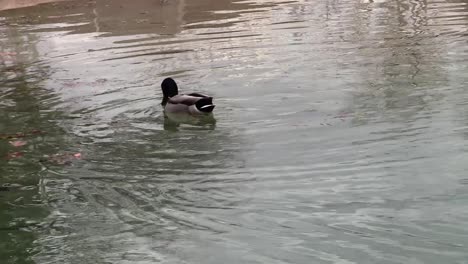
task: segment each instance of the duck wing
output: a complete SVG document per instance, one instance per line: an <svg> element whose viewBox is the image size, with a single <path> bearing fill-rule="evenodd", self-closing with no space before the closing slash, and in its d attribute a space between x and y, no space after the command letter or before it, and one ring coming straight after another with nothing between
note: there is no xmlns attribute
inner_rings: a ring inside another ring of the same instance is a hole
<svg viewBox="0 0 468 264"><path fill-rule="evenodd" d="M204 97L194 96L187 94L188 95L180 94L182 95L177 95L170 98L169 98L168 102L172 104L183 104L188 106L196 104L199 100L203 98Z"/></svg>
<svg viewBox="0 0 468 264"><path fill-rule="evenodd" d="M213 97L203 94L195 92L187 95L192 96L199 98L199 99L196 103L201 105L201 106L205 105L209 105L213 104Z"/></svg>
<svg viewBox="0 0 468 264"><path fill-rule="evenodd" d="M210 96L203 94L195 92L192 93L186 95L197 97L203 97L201 98L205 97L205 98Z"/></svg>

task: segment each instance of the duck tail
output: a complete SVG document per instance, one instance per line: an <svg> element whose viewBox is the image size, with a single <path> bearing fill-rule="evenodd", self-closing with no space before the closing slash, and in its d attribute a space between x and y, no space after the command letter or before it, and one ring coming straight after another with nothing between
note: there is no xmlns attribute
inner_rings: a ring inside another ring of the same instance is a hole
<svg viewBox="0 0 468 264"><path fill-rule="evenodd" d="M195 105L198 110L205 113L211 113L215 107L215 106L213 103L213 98L211 97L204 97L206 98L201 98L201 99L197 101Z"/></svg>

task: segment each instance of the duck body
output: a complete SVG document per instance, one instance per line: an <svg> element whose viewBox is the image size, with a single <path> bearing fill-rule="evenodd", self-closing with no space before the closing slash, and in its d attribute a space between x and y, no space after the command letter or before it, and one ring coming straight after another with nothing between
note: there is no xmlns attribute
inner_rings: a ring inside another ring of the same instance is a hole
<svg viewBox="0 0 468 264"><path fill-rule="evenodd" d="M212 112L215 106L212 102L213 98L208 96L197 93L191 93L189 94L183 94L174 96L170 98L169 97L164 109L166 112L175 113L187 113L193 115L197 115L213 113Z"/></svg>
<svg viewBox="0 0 468 264"><path fill-rule="evenodd" d="M175 81L171 78L167 78L162 81L161 88L163 92L163 98L161 103L166 113L189 114L194 116L211 114L215 106L213 103L213 98L209 96L199 93L179 94L177 85Z"/></svg>

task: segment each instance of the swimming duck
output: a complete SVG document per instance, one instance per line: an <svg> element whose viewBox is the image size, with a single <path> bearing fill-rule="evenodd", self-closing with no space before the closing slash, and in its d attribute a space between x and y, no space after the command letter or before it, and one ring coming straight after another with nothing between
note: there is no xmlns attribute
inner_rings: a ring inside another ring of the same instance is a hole
<svg viewBox="0 0 468 264"><path fill-rule="evenodd" d="M166 113L185 113L193 115L206 115L211 113L215 107L213 103L213 98L209 96L200 93L178 94L178 87L175 81L171 78L165 78L161 84L161 88L163 93L163 98L161 103Z"/></svg>

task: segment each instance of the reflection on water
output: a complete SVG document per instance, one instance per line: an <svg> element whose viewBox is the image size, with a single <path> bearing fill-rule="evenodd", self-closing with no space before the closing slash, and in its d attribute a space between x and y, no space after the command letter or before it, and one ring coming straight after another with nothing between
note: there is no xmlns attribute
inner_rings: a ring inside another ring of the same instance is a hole
<svg viewBox="0 0 468 264"><path fill-rule="evenodd" d="M63 132L61 128L55 124L54 120L61 118L61 111L51 111L57 104L55 94L42 85L42 79L48 76L49 68L33 63L38 60L38 52L35 46L39 41L36 36L29 34L23 34L14 28L0 28L0 33L3 37L1 41L0 58L0 220L0 258L3 263L32 263L31 255L38 253L33 244L38 237L37 231L42 227L42 221L47 215L47 209L43 203L39 186L42 170L41 166L37 161L40 156L53 153L58 148L64 145ZM15 147L13 142L26 142L25 146Z"/></svg>
<svg viewBox="0 0 468 264"><path fill-rule="evenodd" d="M0 1L0 10L14 9L19 8L31 6L38 5L50 2L54 2L54 0L4 0Z"/></svg>
<svg viewBox="0 0 468 264"><path fill-rule="evenodd" d="M181 125L190 125L194 128L198 127L202 128L206 128L215 129L216 125L216 120L213 114L208 115L204 116L193 116L185 114L177 113L165 113L164 124L164 130L172 130L177 131Z"/></svg>
<svg viewBox="0 0 468 264"><path fill-rule="evenodd" d="M467 3L463 1L266 1L200 0L148 1L65 1L0 12L0 119L0 141L1 201L0 231L8 238L0 243L0 257L10 263L296 263L465 263L468 231L464 224L468 218L466 135L467 113ZM191 120L163 116L159 83L168 75L181 80L181 89L211 93L216 99L215 120ZM37 162L46 156L64 152L81 153L82 159L67 163ZM4 135L42 131L27 138L27 145L16 150ZM22 157L11 155L20 150Z"/></svg>

